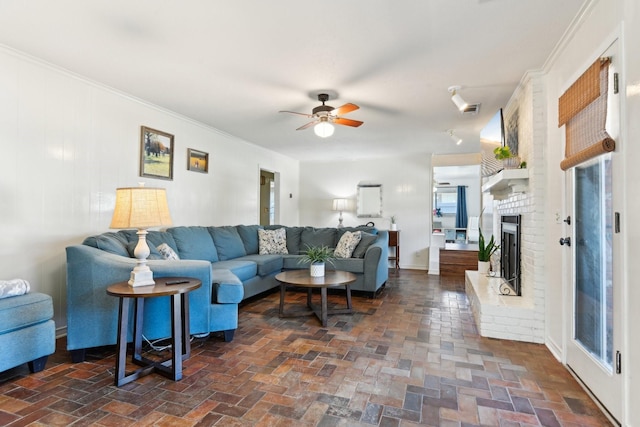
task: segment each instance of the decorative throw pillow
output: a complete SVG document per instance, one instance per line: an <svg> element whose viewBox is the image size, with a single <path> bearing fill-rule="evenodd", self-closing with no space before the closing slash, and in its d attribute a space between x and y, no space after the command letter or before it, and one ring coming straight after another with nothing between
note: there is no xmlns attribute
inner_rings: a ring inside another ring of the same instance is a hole
<svg viewBox="0 0 640 427"><path fill-rule="evenodd" d="M334 252L334 256L337 258L350 258L354 250L360 241L361 239L361 231L351 232L348 231L343 234L338 243Z"/></svg>
<svg viewBox="0 0 640 427"><path fill-rule="evenodd" d="M180 259L176 252L166 243L159 244L156 248L165 260L178 260Z"/></svg>
<svg viewBox="0 0 640 427"><path fill-rule="evenodd" d="M279 228L281 229L271 230L258 229L259 247L259 254L288 254L286 242L286 232L285 228Z"/></svg>
<svg viewBox="0 0 640 427"><path fill-rule="evenodd" d="M352 258L364 258L366 251L370 245L376 241L378 237L377 235L371 234L367 232L361 232L361 239L352 254Z"/></svg>

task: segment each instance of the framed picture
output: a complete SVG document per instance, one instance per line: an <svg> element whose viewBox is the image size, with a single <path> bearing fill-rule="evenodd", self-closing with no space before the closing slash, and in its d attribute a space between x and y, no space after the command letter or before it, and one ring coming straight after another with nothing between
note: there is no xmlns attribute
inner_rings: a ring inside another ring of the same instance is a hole
<svg viewBox="0 0 640 427"><path fill-rule="evenodd" d="M188 162L187 169L191 171L199 172L204 173L208 173L208 153L193 149L188 148Z"/></svg>
<svg viewBox="0 0 640 427"><path fill-rule="evenodd" d="M141 176L161 179L172 180L173 168L174 136L168 133L142 126L141 131L140 175Z"/></svg>

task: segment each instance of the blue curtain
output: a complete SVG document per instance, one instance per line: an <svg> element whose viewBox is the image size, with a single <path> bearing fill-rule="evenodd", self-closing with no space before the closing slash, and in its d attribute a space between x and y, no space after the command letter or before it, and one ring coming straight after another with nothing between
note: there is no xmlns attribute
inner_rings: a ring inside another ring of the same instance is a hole
<svg viewBox="0 0 640 427"><path fill-rule="evenodd" d="M467 221L466 190L466 186L457 186L457 198L456 221L456 228L467 228Z"/></svg>

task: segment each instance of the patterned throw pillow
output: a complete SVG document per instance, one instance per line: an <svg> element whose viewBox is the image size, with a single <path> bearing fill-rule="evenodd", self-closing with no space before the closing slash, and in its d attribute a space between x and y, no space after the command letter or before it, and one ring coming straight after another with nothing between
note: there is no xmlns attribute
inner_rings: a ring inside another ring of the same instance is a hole
<svg viewBox="0 0 640 427"><path fill-rule="evenodd" d="M176 252L166 243L159 244L156 248L165 260L178 260L180 259Z"/></svg>
<svg viewBox="0 0 640 427"><path fill-rule="evenodd" d="M279 229L271 230L258 229L259 247L259 254L288 254L286 242L286 231L284 227Z"/></svg>
<svg viewBox="0 0 640 427"><path fill-rule="evenodd" d="M350 258L354 250L360 241L361 239L361 231L352 232L346 231L342 236L334 252L334 256L337 258Z"/></svg>

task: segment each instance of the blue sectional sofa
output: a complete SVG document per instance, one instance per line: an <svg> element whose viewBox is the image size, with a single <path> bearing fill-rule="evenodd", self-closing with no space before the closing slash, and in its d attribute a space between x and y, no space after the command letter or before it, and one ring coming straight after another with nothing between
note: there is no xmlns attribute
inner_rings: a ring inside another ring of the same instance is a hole
<svg viewBox="0 0 640 427"><path fill-rule="evenodd" d="M388 232L368 227L346 228L324 228L269 226L264 229L285 228L287 254L259 254L258 224L214 227L193 226L169 228L165 231L149 231L147 238L151 252L148 263L155 277L194 277L202 282L202 287L190 293L189 305L191 333L197 335L220 331L224 332L225 340L230 341L238 324L238 304L244 299L255 296L278 286L275 275L283 270L309 267L299 262L302 252L309 246L335 246L345 231L363 231L363 238L351 258L337 259L326 268L353 272L358 277L350 289L374 294L385 284L388 277ZM116 344L118 299L106 294L106 288L111 284L127 280L136 262L133 252L138 239L135 230L123 230L87 237L82 245L67 246L67 347L75 362L84 360L86 348ZM150 340L170 336L170 313L169 296L145 300L144 324L143 335ZM157 248L163 244L167 244L180 259L166 261Z"/></svg>

